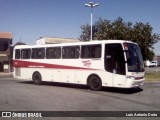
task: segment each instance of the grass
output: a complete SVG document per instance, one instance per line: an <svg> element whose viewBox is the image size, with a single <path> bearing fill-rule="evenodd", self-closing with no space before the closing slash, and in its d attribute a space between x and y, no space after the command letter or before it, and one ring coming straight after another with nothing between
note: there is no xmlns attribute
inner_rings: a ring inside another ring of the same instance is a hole
<svg viewBox="0 0 160 120"><path fill-rule="evenodd" d="M153 72L147 72L145 75L145 80L148 81L160 81L160 71L156 71L158 72L155 71Z"/></svg>

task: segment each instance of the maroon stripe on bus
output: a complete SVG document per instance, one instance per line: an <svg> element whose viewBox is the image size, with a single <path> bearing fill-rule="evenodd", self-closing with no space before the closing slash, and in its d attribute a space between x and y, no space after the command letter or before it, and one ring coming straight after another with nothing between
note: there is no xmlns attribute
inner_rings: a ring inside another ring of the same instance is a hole
<svg viewBox="0 0 160 120"><path fill-rule="evenodd" d="M51 64L45 63L33 62L27 61L17 60L13 60L13 66L15 67L30 68L49 68L64 69L78 69L91 70L95 70L97 69L89 68L81 67L69 66L63 65Z"/></svg>
<svg viewBox="0 0 160 120"><path fill-rule="evenodd" d="M135 77L135 81L136 80L144 79L144 77Z"/></svg>

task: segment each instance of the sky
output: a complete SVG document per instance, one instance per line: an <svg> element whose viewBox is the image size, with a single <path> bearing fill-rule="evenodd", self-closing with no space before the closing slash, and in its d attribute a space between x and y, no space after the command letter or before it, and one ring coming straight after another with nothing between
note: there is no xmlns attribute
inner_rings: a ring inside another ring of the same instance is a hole
<svg viewBox="0 0 160 120"><path fill-rule="evenodd" d="M85 24L90 24L90 9L83 4L91 2L98 3L101 5L93 9L93 24L100 16L104 19L111 20L113 21L119 17L122 17L125 22L131 21L132 23L141 22L145 23L149 22L153 29L153 33L160 34L160 13L159 15L160 7L160 0L0 0L0 32L13 32L13 44L19 41L23 42L27 44L36 44L36 40L42 37L51 37L74 38L79 38L81 33L81 26ZM160 55L160 42L155 45L155 53Z"/></svg>

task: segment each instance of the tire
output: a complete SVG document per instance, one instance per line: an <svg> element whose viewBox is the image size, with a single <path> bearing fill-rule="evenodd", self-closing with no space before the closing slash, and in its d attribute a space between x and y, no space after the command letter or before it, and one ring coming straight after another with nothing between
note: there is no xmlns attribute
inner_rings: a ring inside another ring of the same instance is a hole
<svg viewBox="0 0 160 120"><path fill-rule="evenodd" d="M96 75L93 75L89 77L88 80L88 85L91 90L97 91L101 90L102 86L102 82L100 78Z"/></svg>
<svg viewBox="0 0 160 120"><path fill-rule="evenodd" d="M42 83L42 78L40 73L39 72L35 72L32 77L32 79L35 85L41 85Z"/></svg>

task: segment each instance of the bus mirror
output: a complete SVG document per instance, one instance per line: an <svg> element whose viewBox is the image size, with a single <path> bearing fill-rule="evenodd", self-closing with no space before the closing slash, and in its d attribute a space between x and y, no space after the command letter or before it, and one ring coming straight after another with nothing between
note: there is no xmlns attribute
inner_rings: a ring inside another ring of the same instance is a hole
<svg viewBox="0 0 160 120"><path fill-rule="evenodd" d="M125 41L123 44L125 50L128 50L128 45Z"/></svg>

